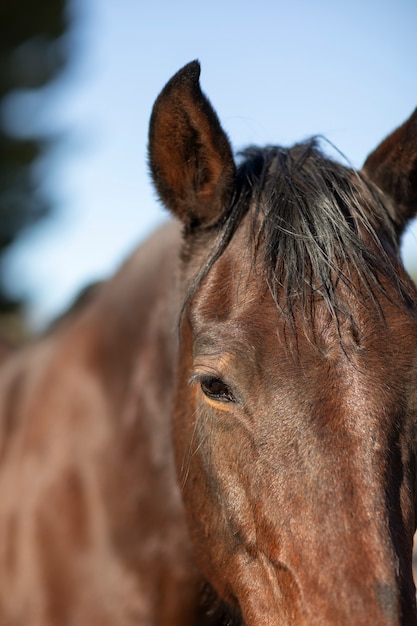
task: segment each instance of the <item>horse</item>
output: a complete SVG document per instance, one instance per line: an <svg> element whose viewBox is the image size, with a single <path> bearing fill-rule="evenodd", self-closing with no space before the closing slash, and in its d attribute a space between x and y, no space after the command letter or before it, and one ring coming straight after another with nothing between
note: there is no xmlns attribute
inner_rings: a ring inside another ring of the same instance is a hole
<svg viewBox="0 0 417 626"><path fill-rule="evenodd" d="M402 265L399 249L403 229L417 212L417 111L370 154L360 171L327 156L317 138L284 147L248 148L236 158L215 110L200 88L200 64L194 60L173 76L155 101L149 125L149 166L156 192L173 217L131 255L115 276L100 284L84 303L43 336L7 359L0 372L0 626L227 626L274 626L417 625L412 563L413 536L416 526L417 334L417 290Z"/></svg>

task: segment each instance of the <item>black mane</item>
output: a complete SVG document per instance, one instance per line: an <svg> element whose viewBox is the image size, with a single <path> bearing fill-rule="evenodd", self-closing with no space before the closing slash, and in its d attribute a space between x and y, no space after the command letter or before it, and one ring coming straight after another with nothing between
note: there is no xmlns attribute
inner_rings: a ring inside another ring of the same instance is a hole
<svg viewBox="0 0 417 626"><path fill-rule="evenodd" d="M343 308L337 297L337 285L341 279L352 291L357 277L361 285L377 304L376 290L385 294L380 278L385 277L397 284L403 302L406 295L398 278L391 258L398 259L399 249L394 223L381 199L359 173L326 157L319 148L317 139L313 139L288 149L273 146L265 148L250 147L242 153L237 175L237 194L231 207L224 215L220 224L220 236L214 252L192 288L192 293L226 248L244 216L251 210L251 232L249 244L254 246L257 254L262 254L266 278L275 301L285 314L292 318L295 309L306 311L314 295L322 297L330 311L337 315Z"/></svg>

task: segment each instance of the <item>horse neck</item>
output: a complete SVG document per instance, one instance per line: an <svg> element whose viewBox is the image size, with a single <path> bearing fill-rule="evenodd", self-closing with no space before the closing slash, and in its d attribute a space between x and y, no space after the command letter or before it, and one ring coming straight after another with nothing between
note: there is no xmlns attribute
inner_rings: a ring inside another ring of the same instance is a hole
<svg viewBox="0 0 417 626"><path fill-rule="evenodd" d="M176 321L178 314L177 271L180 241L180 229L175 223L163 227L131 256L103 291L97 303L93 322L95 341L96 365L105 383L106 391L113 395L112 400L117 405L129 399L132 392L146 381L149 390L156 394L158 385L163 385L165 390L157 404L161 404L170 391L176 354Z"/></svg>

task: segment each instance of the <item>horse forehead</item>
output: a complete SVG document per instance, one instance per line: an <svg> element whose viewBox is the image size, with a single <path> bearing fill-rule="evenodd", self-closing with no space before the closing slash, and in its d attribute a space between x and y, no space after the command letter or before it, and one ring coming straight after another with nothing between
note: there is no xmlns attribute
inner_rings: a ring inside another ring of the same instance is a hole
<svg viewBox="0 0 417 626"><path fill-rule="evenodd" d="M340 346L341 335L345 335L345 342L355 344L356 340L353 316L347 316L343 319L335 320L322 298L312 293L309 311L312 316L311 321L305 320L305 311L294 307L295 314L290 324L286 313L285 288L283 288L283 300L278 303L272 294L265 270L259 260L253 258L247 248L239 241L233 242L221 257L217 260L195 295L191 309L191 318L196 337L201 335L226 347L228 342L265 349L280 347L281 354L287 350L293 356L295 345L303 345L304 354L310 353L315 358L323 351Z"/></svg>
<svg viewBox="0 0 417 626"><path fill-rule="evenodd" d="M292 327L272 296L262 269L243 254L239 254L239 246L232 246L216 263L199 291L193 308L194 346L195 353L216 354L227 354L228 362L244 360L262 374L260 385L273 387L277 377L289 380L296 389L300 383L306 391L317 383L324 390L321 378L331 376L336 388L343 381L352 383L351 389L357 388L369 398L377 393L384 395L385 383L389 380L391 390L404 387L409 379L417 380L417 321L405 311L386 297L381 301L381 311L371 303L367 304L353 294L345 294L344 300L348 306L347 315L334 316L320 297L315 298L311 306L312 319L306 322L303 312L296 312Z"/></svg>
<svg viewBox="0 0 417 626"><path fill-rule="evenodd" d="M233 249L227 251L216 263L194 297L191 309L191 315L192 323L196 336L203 335L224 344L229 340L236 343L251 343L257 335L258 340L271 332L275 333L279 323L279 311L273 303L265 277L261 272L246 259L244 253L240 254L238 250Z"/></svg>
<svg viewBox="0 0 417 626"><path fill-rule="evenodd" d="M321 293L326 291L319 278L311 277L312 283L310 288L307 284L303 294L291 293L291 306L295 312L302 307L302 300L307 301L307 310L300 311L300 317L313 311L316 324L323 327L329 337L332 333L335 310L342 304L342 316L347 319L340 325L340 316L336 322L340 329L352 332L357 320L359 325L372 325L374 321L388 315L394 325L401 327L404 323L407 327L410 321L417 329L417 291L397 260L393 258L393 267L398 275L396 279L392 277L374 276L371 267L369 276L362 276L360 270L354 266L349 268L349 258L345 257L343 262L346 267L340 269L341 280L335 277L335 295L338 301L334 303L333 314L329 316L329 304ZM287 292L287 285L273 286L274 272L265 266L268 262L267 253L251 241L249 232L253 228L247 215L227 247L211 268L199 290L199 299L206 314L216 319L249 315L253 316L261 306L263 310L268 306L268 316L282 320L282 312L288 309ZM404 296L398 285L402 283L415 299L414 312L402 300ZM287 259L283 258L281 262L285 265Z"/></svg>

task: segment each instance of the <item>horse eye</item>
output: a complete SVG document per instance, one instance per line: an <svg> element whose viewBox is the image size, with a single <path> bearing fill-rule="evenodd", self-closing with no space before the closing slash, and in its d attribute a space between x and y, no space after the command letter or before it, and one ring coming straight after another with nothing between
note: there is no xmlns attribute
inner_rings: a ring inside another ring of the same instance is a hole
<svg viewBox="0 0 417 626"><path fill-rule="evenodd" d="M236 399L229 387L221 379L214 377L203 377L200 382L201 388L204 394L208 397L217 401L228 402L236 402Z"/></svg>

